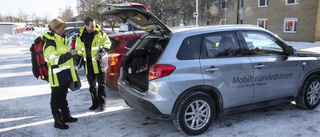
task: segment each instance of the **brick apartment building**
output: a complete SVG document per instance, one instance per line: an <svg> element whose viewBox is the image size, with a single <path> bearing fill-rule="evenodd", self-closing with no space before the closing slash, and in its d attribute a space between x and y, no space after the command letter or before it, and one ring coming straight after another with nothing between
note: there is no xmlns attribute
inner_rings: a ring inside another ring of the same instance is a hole
<svg viewBox="0 0 320 137"><path fill-rule="evenodd" d="M320 0L237 0L221 0L221 3L223 15L220 21L220 25L227 24L252 24L260 26L265 28L276 34L285 40L290 41L306 41L311 42L320 41Z"/></svg>

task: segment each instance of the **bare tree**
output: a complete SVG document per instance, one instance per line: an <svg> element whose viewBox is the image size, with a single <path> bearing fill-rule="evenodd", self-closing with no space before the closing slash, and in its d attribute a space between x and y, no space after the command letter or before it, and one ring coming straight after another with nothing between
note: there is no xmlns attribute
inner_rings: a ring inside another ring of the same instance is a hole
<svg viewBox="0 0 320 137"><path fill-rule="evenodd" d="M47 14L40 20L45 24L49 24L50 21L48 21L49 15Z"/></svg>
<svg viewBox="0 0 320 137"><path fill-rule="evenodd" d="M8 12L7 16L5 16L5 21L10 22L14 22L19 20L15 17L14 16L12 12Z"/></svg>
<svg viewBox="0 0 320 137"><path fill-rule="evenodd" d="M100 24L101 27L103 27L103 23L109 24L108 27L110 27L114 28L117 23L121 22L119 19L113 16L103 16L99 15L96 11L97 8L103 5L115 3L121 3L125 1L123 0L107 0L103 1L99 0L78 0L77 7L79 15L83 16L82 17L82 21L85 17L89 16L92 17L96 19L97 24Z"/></svg>
<svg viewBox="0 0 320 137"><path fill-rule="evenodd" d="M27 23L28 21L28 16L29 18L28 14L23 13L22 16L23 22Z"/></svg>
<svg viewBox="0 0 320 137"><path fill-rule="evenodd" d="M36 24L35 20L36 18L36 13L33 12L31 16L31 20L32 24Z"/></svg>
<svg viewBox="0 0 320 137"><path fill-rule="evenodd" d="M20 7L17 15L19 19L19 22L27 22L28 15L22 10L21 11Z"/></svg>
<svg viewBox="0 0 320 137"><path fill-rule="evenodd" d="M200 26L210 24L215 24L220 21L220 20L223 16L224 12L222 12L220 4L221 4L221 0L198 0L198 14L199 24ZM178 20L184 25L193 24L195 24L195 18L192 14L196 12L196 0L179 0L177 1L176 2L176 7L175 9L179 11L174 14L175 16L176 14ZM227 5L232 5L232 3L236 3L236 1L233 1L229 0Z"/></svg>
<svg viewBox="0 0 320 137"><path fill-rule="evenodd" d="M3 18L2 14L0 14L0 22L4 22L4 16Z"/></svg>
<svg viewBox="0 0 320 137"><path fill-rule="evenodd" d="M95 11L99 6L107 3L112 4L112 3L133 2L140 3L144 5L157 17L165 23L170 26L178 26L181 24L186 25L195 24L195 17L193 17L193 13L196 12L196 0L174 0L176 1L170 0L107 0L103 1L97 0L78 0L78 13L86 16L90 16L95 18L98 20L100 19L108 23L112 26L116 23L117 19L112 19L111 16L106 16L100 17ZM199 19L199 25L214 24L220 21L223 16L224 12L222 12L221 7L221 0L198 0L199 11L198 15ZM228 4L231 8L233 5L233 3L237 3L237 0L233 1L229 0Z"/></svg>
<svg viewBox="0 0 320 137"><path fill-rule="evenodd" d="M98 20L99 21L98 19L100 19L100 16L96 13L96 9L100 6L105 4L107 3L100 0L78 0L77 6L78 12L78 13L83 15L84 17L89 16L94 18Z"/></svg>
<svg viewBox="0 0 320 137"><path fill-rule="evenodd" d="M19 18L19 22L22 22L22 17L23 19L22 15L23 13L21 9L19 7L19 10L17 14L18 18Z"/></svg>
<svg viewBox="0 0 320 137"><path fill-rule="evenodd" d="M73 17L73 11L71 7L69 6L67 6L64 11L62 11L61 15L60 13L62 20L67 21L71 21Z"/></svg>

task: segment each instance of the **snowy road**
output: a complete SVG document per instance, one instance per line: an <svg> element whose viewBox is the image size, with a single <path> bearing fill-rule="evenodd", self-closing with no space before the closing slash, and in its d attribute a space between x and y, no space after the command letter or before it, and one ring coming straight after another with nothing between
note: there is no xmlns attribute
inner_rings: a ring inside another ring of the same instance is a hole
<svg viewBox="0 0 320 137"><path fill-rule="evenodd" d="M132 108L129 108L119 97L116 91L107 88L107 107L105 112L89 111L88 109L91 105L91 100L88 89L88 84L83 70L79 71L83 87L79 90L74 92L70 91L68 95L69 107L73 116L79 118L78 122L67 124L71 127L67 130L60 130L53 127L53 119L51 115L50 103L50 88L48 83L34 78L31 71L31 67L29 47L32 42L30 39L34 39L39 34L30 34L35 32L28 32L14 37L4 36L0 37L0 107L1 111L0 116L0 137L25 137L30 136L34 137L51 136L83 136L90 137L101 136L116 137L135 136L139 137L144 136L187 136L177 130L171 121L166 121L151 119ZM320 136L320 107L309 111L298 109L293 103L287 103L276 106L223 116L215 120L211 127L203 134L198 136L237 137L289 137L300 136L305 137L316 136ZM314 43L312 48L316 47Z"/></svg>

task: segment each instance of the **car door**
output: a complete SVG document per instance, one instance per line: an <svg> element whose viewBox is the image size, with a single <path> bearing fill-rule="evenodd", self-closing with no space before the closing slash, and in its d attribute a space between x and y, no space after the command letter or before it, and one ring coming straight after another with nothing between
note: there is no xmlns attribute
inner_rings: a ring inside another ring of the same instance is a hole
<svg viewBox="0 0 320 137"><path fill-rule="evenodd" d="M299 71L298 58L295 56L287 56L284 50L284 44L279 40L272 35L266 32L258 31L241 31L241 33L244 38L245 42L248 47L250 54L249 59L252 61L254 70L254 89L255 93L254 95L253 102L257 102L291 96L295 93L297 88L299 76Z"/></svg>
<svg viewBox="0 0 320 137"><path fill-rule="evenodd" d="M232 32L218 32L209 34L205 34L203 38L203 47L202 58L200 61L202 74L206 85L214 86L221 94L223 101L224 108L247 104L251 103L253 96L254 91L253 88L253 83L252 79L253 75L253 70L251 62L248 57L242 56L238 40L235 32L231 31Z"/></svg>

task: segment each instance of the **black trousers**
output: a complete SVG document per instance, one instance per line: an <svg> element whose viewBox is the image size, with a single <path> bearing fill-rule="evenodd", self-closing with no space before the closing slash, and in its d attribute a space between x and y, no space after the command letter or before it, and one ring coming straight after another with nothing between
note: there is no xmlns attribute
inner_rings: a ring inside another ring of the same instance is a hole
<svg viewBox="0 0 320 137"><path fill-rule="evenodd" d="M66 99L68 91L68 84L66 85L64 85L56 87L51 87L52 91L51 94L51 101L50 103L53 116L54 115L60 113L59 109L62 110L64 110L68 108L68 103Z"/></svg>
<svg viewBox="0 0 320 137"><path fill-rule="evenodd" d="M88 74L87 77L90 88L89 89L92 99L93 104L94 106L98 106L105 105L106 103L106 72L102 72L98 74ZM98 83L98 87L97 88L96 83Z"/></svg>

